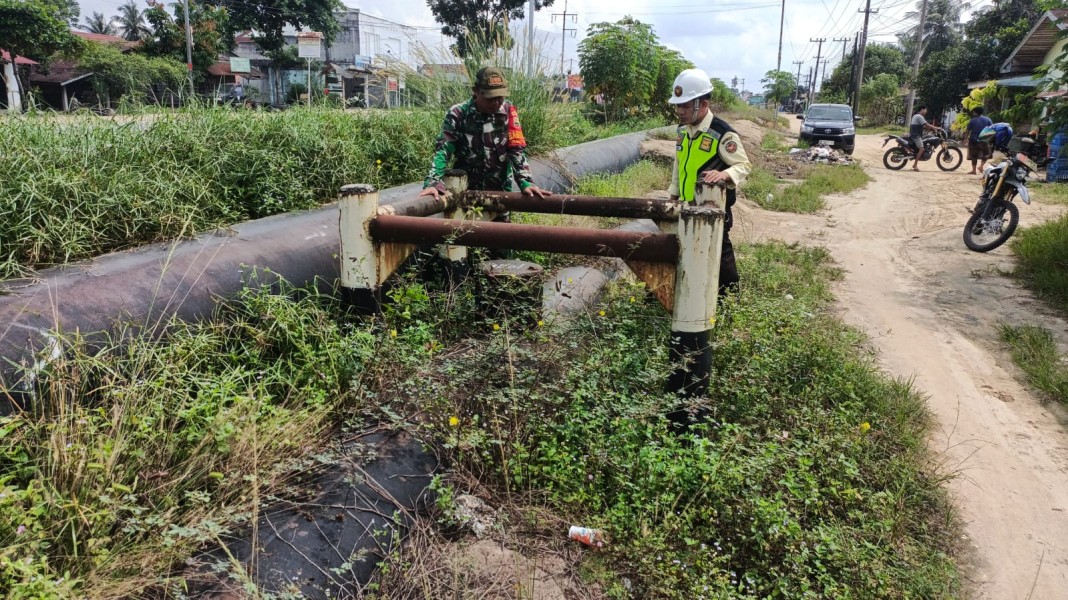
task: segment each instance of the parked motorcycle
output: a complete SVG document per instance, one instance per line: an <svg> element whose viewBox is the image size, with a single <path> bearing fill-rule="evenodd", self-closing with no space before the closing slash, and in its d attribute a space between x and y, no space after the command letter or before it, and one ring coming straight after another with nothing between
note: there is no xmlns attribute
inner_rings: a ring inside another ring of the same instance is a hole
<svg viewBox="0 0 1068 600"><path fill-rule="evenodd" d="M996 165L987 165L984 171L981 195L965 226L963 237L965 245L973 251L986 252L995 249L1009 239L1018 226L1019 212L1013 201L1018 195L1026 204L1030 204L1030 198L1026 183L1027 178L1030 173L1037 171L1038 167L1027 155L1021 152L1004 159Z"/></svg>
<svg viewBox="0 0 1068 600"><path fill-rule="evenodd" d="M1044 168L1054 159L1049 156L1049 148L1045 133L1039 133L1032 144L1027 144L1025 141L1022 145L1023 151L1039 168ZM1030 139L1030 135L1028 138L1023 138L1026 140Z"/></svg>
<svg viewBox="0 0 1068 600"><path fill-rule="evenodd" d="M954 140L947 138L944 132L939 131L937 135L923 137L924 151L919 160L926 161L935 155L937 167L944 171L953 171L960 167L963 161L963 154L958 143ZM883 162L886 168L892 170L900 170L911 160L915 158L916 150L910 139L902 136L887 135L883 144L883 148L892 140L897 141L897 146L891 148L884 153Z"/></svg>

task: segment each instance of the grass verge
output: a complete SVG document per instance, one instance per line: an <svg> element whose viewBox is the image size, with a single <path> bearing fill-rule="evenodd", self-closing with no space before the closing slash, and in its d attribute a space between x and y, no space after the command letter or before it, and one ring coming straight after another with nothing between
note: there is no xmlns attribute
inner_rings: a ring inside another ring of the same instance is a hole
<svg viewBox="0 0 1068 600"><path fill-rule="evenodd" d="M1037 200L1045 203L1056 204L1068 204L1068 186L1063 183L1036 182L1028 184L1029 189Z"/></svg>
<svg viewBox="0 0 1068 600"><path fill-rule="evenodd" d="M1018 259L1015 275L1023 281L1041 297L1062 310L1068 310L1068 242L1068 216L1036 226L1023 229L1011 241L1012 248Z"/></svg>
<svg viewBox="0 0 1068 600"><path fill-rule="evenodd" d="M880 126L858 127L856 133L859 135L881 135L886 134L901 135L907 132L908 128L904 126L892 125L882 125Z"/></svg>
<svg viewBox="0 0 1068 600"><path fill-rule="evenodd" d="M1052 333L1046 328L1030 325L1016 327L1003 324L999 326L1000 338L1010 347L1014 363L1027 374L1029 383L1044 393L1049 399L1064 403L1068 401L1068 370L1063 356L1059 353Z"/></svg>
<svg viewBox="0 0 1068 600"><path fill-rule="evenodd" d="M837 166L817 165L804 175L805 179L800 183L783 185L772 173L761 167L754 167L742 189L745 196L768 210L802 213L813 213L826 207L823 198L827 194L844 194L863 187L869 182L870 178L859 165Z"/></svg>
<svg viewBox="0 0 1068 600"><path fill-rule="evenodd" d="M560 540L557 551L577 562L584 581L597 584L607 598L846 598L957 597L961 585L951 555L957 536L938 470L924 444L928 418L923 398L906 384L883 377L862 347L863 337L831 317L829 282L839 275L824 250L773 244L740 248L744 291L728 301L715 332L714 398L694 403L709 411L712 420L697 437L671 434L663 415L680 404L660 387L669 371L667 314L639 285L618 282L609 289L602 308L565 329L523 328L502 314L460 351L443 354L417 371L401 388L415 391L413 407L437 416L425 425L454 467L441 483L440 520L450 528L460 522L450 500L463 492L477 495L509 516L497 522L493 539ZM446 560L427 561L403 552L390 556L375 598L446 597L458 582L477 587L478 580ZM564 548L569 523L604 529L612 541L598 552ZM485 589L463 587L474 596ZM434 543L449 545L440 533Z"/></svg>
<svg viewBox="0 0 1068 600"><path fill-rule="evenodd" d="M0 148L4 148L4 168L0 170L0 279L26 275L34 270L144 243L184 238L211 228L280 213L311 208L333 199L343 184L361 182L383 187L423 179L444 112L425 109L355 112L324 109L293 109L278 113L216 109L195 109L122 123L91 117L57 119L47 115L4 119L0 128ZM586 120L578 106L548 104L524 114L533 150L543 150L664 124L661 119L635 120L599 127Z"/></svg>

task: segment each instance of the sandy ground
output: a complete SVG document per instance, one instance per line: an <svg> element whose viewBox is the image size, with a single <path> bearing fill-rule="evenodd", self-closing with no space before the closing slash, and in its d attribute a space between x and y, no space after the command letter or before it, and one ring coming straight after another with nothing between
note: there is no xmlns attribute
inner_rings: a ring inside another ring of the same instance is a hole
<svg viewBox="0 0 1068 600"><path fill-rule="evenodd" d="M828 199L828 210L813 216L769 212L742 201L732 235L749 242L776 239L826 246L847 273L836 289L843 320L867 332L886 372L913 381L918 389L929 396L929 406L937 422L929 444L935 463L952 476L949 486L964 526L971 597L991 600L1068 598L1068 413L1059 405L1043 404L1034 390L1028 388L997 337L996 323L1041 325L1053 330L1063 350L1068 347L1068 325L1008 276L1015 262L1007 245L985 255L968 251L962 241L963 225L979 191L978 176L968 175L968 162L955 172L942 173L932 161L921 163L921 172L887 170L882 166L881 136L858 136L856 154L873 180L865 189ZM1065 206L1020 205L1023 228L1063 214Z"/></svg>

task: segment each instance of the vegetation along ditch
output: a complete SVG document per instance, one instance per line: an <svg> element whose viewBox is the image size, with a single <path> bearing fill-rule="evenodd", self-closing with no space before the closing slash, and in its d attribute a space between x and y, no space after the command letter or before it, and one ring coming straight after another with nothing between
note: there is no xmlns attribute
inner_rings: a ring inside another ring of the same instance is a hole
<svg viewBox="0 0 1068 600"><path fill-rule="evenodd" d="M196 108L173 113L139 115L123 122L90 116L62 120L46 114L4 119L0 128L0 151L5 168L0 171L0 279L28 275L33 269L61 264L149 242L188 237L205 230L265 216L314 207L333 200L342 185L362 181L384 187L423 179L444 110L422 109L360 113L321 109L297 109L276 113L247 113L221 109ZM661 119L638 119L595 127L578 109L545 103L523 114L533 153L622 133L664 125Z"/></svg>
<svg viewBox="0 0 1068 600"><path fill-rule="evenodd" d="M940 481L947 476L923 448L929 420L919 393L879 373L861 335L833 318L829 285L839 274L824 250L773 243L738 248L747 285L723 305L717 328L711 423L695 436L676 436L662 416L680 401L661 392L668 365L669 315L639 284L623 280L610 285L598 310L563 327L479 305L473 281L448 295L432 281L402 277L383 316L358 319L330 295L308 290L251 291L223 304L203 323L168 323L166 340L139 337L90 349L71 339L72 352L47 367L38 379L35 409L0 418L0 587L11 598L72 597L184 597L183 564L194 552L239 534L275 501L301 495L294 478L333 460L336 441L371 428L401 428L415 433L441 456L447 468L434 484L439 502L410 532L409 543L385 556L378 576L357 595L367 598L447 597L486 589L495 582L476 576L449 558L470 541L456 498L475 494L493 510L489 538L544 565L563 564L552 576L577 598L849 598L956 597L961 588L953 558L956 525ZM569 524L602 528L610 543L596 551L565 539ZM286 597L285 591L267 593L237 571L249 597ZM585 189L615 192L609 177Z"/></svg>

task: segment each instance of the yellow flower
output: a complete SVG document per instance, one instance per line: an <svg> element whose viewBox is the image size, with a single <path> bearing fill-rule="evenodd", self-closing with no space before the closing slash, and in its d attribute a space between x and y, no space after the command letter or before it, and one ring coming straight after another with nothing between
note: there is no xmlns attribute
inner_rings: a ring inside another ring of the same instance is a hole
<svg viewBox="0 0 1068 600"><path fill-rule="evenodd" d="M392 329L390 332L390 336L393 338L396 338L397 336L397 331L396 329Z"/></svg>
<svg viewBox="0 0 1068 600"><path fill-rule="evenodd" d="M710 317L709 322L710 325L714 325L715 323L715 317L713 316L714 317Z"/></svg>
<svg viewBox="0 0 1068 600"><path fill-rule="evenodd" d="M600 310L598 314L600 315L598 316L604 317L606 314L604 310Z"/></svg>
<svg viewBox="0 0 1068 600"><path fill-rule="evenodd" d="M379 165L383 164L381 163L383 162L379 159L380 160L376 160L376 164Z"/></svg>
<svg viewBox="0 0 1068 600"><path fill-rule="evenodd" d="M500 325L495 323L493 326L492 325L494 331L496 331L500 330Z"/></svg>
<svg viewBox="0 0 1068 600"><path fill-rule="evenodd" d="M871 427L869 422L863 422L860 426L860 431L865 432L869 431Z"/></svg>
<svg viewBox="0 0 1068 600"><path fill-rule="evenodd" d="M454 427L458 426L459 422L459 421L458 417L454 416L450 416L449 421L449 425L453 427Z"/></svg>
<svg viewBox="0 0 1068 600"><path fill-rule="evenodd" d="M544 321L542 320L538 320L537 322L537 326L540 327L541 327L544 325Z"/></svg>
<svg viewBox="0 0 1068 600"><path fill-rule="evenodd" d="M634 303L636 300L634 296L630 296L629 301L632 303Z"/></svg>

